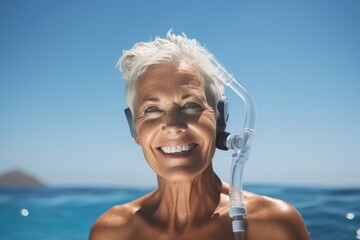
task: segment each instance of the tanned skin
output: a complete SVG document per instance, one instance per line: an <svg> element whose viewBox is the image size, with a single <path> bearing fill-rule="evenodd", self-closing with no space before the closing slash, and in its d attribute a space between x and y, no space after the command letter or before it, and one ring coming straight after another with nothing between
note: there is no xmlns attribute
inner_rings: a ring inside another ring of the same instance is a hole
<svg viewBox="0 0 360 240"><path fill-rule="evenodd" d="M213 170L212 165L212 160L215 150L216 133L223 130L216 127L215 104L212 96L206 91L204 79L196 69L184 63L162 64L149 70L138 79L134 108L135 124L138 135L134 140L142 147L145 158L157 175L158 189L132 202L113 207L98 218L92 228L89 240L133 240L137 239L156 240L216 240L235 239L232 230L232 220L228 215L229 201L229 188L228 184L220 180ZM254 240L309 240L308 232L301 216L297 210L286 202L244 191L244 203L247 209L245 239ZM171 152L180 145L187 151L177 154Z"/></svg>

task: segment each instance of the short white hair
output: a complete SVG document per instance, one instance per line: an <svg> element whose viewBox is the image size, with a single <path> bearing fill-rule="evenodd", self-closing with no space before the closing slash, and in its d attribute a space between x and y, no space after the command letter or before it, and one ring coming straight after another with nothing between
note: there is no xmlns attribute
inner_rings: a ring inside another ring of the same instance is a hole
<svg viewBox="0 0 360 240"><path fill-rule="evenodd" d="M132 112L134 112L133 103L136 92L136 81L151 67L155 65L173 63L178 63L183 62L195 68L201 74L205 81L205 88L213 95L216 105L224 93L224 86L221 78L221 74L218 70L218 66L214 66L211 60L212 55L194 39L188 39L185 34L179 35L174 35L171 29L167 34L166 39L156 37L154 41L148 42L141 42L137 43L129 50L124 50L122 55L117 64L117 65L123 73L126 84L125 94L126 101Z"/></svg>

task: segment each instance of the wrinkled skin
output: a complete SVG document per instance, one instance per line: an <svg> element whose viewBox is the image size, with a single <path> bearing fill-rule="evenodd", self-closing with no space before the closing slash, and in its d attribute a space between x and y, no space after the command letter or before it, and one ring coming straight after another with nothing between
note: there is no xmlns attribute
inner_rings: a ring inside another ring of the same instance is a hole
<svg viewBox="0 0 360 240"><path fill-rule="evenodd" d="M214 106L209 105L206 95L204 82L199 74L187 66L171 64L156 68L138 80L136 98L134 106L135 123L138 134L136 141L142 148L147 161L160 178L172 182L186 182L191 180L206 169L210 165L215 150L216 124ZM166 154L158 148L163 147L180 146L178 145L197 145L186 156L170 154Z"/></svg>
<svg viewBox="0 0 360 240"><path fill-rule="evenodd" d="M165 239L181 239L212 240L234 239L231 224L231 220L228 216L229 196L229 190L228 185L220 180L214 172L212 166L212 160L215 150L215 142L217 131L214 99L206 90L204 80L196 69L183 63L173 63L156 66L149 70L139 78L136 86L137 92L134 104L135 125L138 135L135 140L142 148L146 160L157 175L158 181L158 188L151 193L130 203L113 207L105 213L95 222L90 235L90 240L105 239ZM266 239L270 240L295 239L309 239L307 231L300 214L290 205L282 201L245 192L244 197L249 216L245 217L246 230L245 239Z"/></svg>

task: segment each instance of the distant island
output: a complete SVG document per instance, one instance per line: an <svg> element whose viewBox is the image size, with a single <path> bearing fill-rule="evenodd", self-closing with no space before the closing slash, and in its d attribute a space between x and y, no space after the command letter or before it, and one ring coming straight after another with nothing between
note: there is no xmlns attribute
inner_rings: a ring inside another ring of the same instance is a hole
<svg viewBox="0 0 360 240"><path fill-rule="evenodd" d="M23 172L23 171L18 170L14 170L1 174L0 177L0 187L3 186L45 186L45 184L35 177Z"/></svg>

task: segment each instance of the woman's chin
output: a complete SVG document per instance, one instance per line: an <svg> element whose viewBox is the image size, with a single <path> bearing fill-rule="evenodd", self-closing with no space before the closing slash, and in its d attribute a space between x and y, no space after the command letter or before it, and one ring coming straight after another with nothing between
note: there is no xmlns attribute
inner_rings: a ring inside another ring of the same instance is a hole
<svg viewBox="0 0 360 240"><path fill-rule="evenodd" d="M177 167L172 167L172 168L162 172L162 173L157 174L160 176L164 179L170 182L185 182L194 180L196 177L204 171L204 167L200 168L201 167L194 168L196 167L183 166L179 166Z"/></svg>

